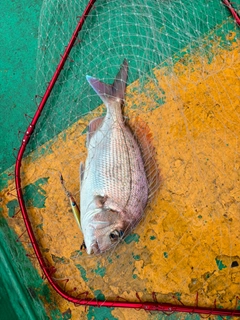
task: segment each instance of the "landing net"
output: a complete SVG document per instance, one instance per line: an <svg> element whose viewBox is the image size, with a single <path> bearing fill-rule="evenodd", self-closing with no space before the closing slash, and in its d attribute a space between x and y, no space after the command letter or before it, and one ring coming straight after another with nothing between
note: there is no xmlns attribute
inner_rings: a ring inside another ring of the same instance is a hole
<svg viewBox="0 0 240 320"><path fill-rule="evenodd" d="M220 1L197 2L178 0L158 1L138 0L133 2L127 1L96 1L79 35L44 109L27 146L21 172L22 190L29 218L40 250L52 271L51 277L65 292L77 297L103 301L157 302L209 308L209 315L213 308L239 310L240 259L239 172L239 89L237 78L239 71L238 26ZM154 195L146 208L144 217L138 226L116 248L101 255L91 256L80 250L83 238L74 218L68 199L61 185L60 173L63 177L65 185L79 205L79 164L86 159L86 131L90 120L105 114L105 107L85 79L88 74L108 83L112 83L124 58L128 60L129 72L124 115L135 134L145 141L145 155L148 147L154 160L154 176L160 176L160 182L154 185ZM43 0L39 29L39 36L37 60L37 103L39 103L64 51L78 20L86 5L87 1ZM66 310L67 306L79 313L73 305L56 295L56 300L60 309ZM112 310L114 316L119 316L118 311Z"/></svg>

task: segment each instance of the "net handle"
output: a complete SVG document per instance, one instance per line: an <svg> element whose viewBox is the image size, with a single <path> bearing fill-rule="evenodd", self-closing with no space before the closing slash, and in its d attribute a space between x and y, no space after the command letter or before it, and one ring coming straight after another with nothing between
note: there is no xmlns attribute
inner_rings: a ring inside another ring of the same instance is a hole
<svg viewBox="0 0 240 320"><path fill-rule="evenodd" d="M230 316L240 316L240 310L214 309L195 306L174 305L170 304L154 302L141 302L115 301L98 301L94 299L81 299L66 293L52 278L52 267L47 264L39 248L28 216L22 191L20 171L23 155L30 138L34 131L35 126L48 99L61 71L62 70L67 59L80 31L96 0L90 0L87 5L67 46L64 53L61 57L60 61L40 103L32 120L25 133L19 149L15 165L15 181L17 196L25 225L32 245L42 270L45 276L55 291L65 299L75 304L88 306L105 307L113 307L128 308L143 309L147 311L176 312L198 313L199 314Z"/></svg>

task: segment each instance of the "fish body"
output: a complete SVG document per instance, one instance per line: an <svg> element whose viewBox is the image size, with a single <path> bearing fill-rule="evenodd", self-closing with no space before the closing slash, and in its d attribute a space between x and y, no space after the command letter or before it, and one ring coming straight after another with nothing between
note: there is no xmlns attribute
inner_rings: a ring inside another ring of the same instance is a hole
<svg viewBox="0 0 240 320"><path fill-rule="evenodd" d="M107 85L92 77L87 77L89 83L104 102L107 109L106 116L102 118L95 119L90 122L87 140L88 153L85 166L81 165L81 189L80 193L81 203L81 225L84 237L87 253L101 253L109 249L115 245L133 229L142 217L148 198L148 184L140 149L130 129L125 123L122 110L122 106L125 94L128 67L126 59L123 64L113 84L114 85Z"/></svg>

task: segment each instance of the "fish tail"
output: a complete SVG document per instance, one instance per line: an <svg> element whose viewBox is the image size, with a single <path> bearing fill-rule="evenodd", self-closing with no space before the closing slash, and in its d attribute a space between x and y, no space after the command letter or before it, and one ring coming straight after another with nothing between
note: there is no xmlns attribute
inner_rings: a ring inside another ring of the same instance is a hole
<svg viewBox="0 0 240 320"><path fill-rule="evenodd" d="M87 80L94 90L106 105L109 105L112 101L117 100L124 101L126 86L128 74L128 63L126 59L124 59L123 63L112 85L107 84L102 82L95 78L90 76L86 76Z"/></svg>

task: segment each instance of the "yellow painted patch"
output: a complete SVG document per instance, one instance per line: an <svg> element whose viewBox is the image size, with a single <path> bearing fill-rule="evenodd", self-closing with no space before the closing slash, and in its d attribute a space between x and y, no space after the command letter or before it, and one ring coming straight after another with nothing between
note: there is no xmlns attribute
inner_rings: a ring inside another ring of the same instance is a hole
<svg viewBox="0 0 240 320"><path fill-rule="evenodd" d="M54 277L60 285L65 285L64 279L69 279L65 289L75 295L88 291L91 298L96 290L101 290L107 300L118 297L137 302L136 291L142 300L152 300L152 292L156 292L158 301L176 303L179 298L185 305L194 305L197 292L199 305L213 307L215 299L218 307L234 309L240 286L240 226L239 139L240 135L239 116L239 89L237 77L239 73L239 56L237 44L233 43L231 50L219 49L216 42L212 61L196 52L195 56L186 55L170 69L165 67L153 69L156 80L151 79L142 87L138 80L127 88L126 114L132 127L137 127L137 121L144 121L150 129L162 180L161 187L146 211L146 217L135 230L139 238L135 237L132 242L119 245L115 251L101 256L90 257L79 252L82 236L72 214L68 199L62 188L59 176L61 171L67 187L79 204L79 164L86 158L85 137L82 133L91 119L103 111L103 106L81 120L26 158L23 163L22 178L25 186L41 178L49 178L48 183L42 186L47 195L44 208L29 208L28 212L39 244L46 259L58 269ZM114 309L111 313L120 319L146 319L145 311L125 310ZM84 309L75 307L52 292L62 312L70 307L72 311L72 319L77 319L84 314ZM9 219L9 223L19 235L24 231L23 221L19 218ZM164 94L165 104L156 108L156 100L162 99ZM41 148L49 148L49 152L40 157L35 156L41 153ZM4 198L4 206L13 199L10 194ZM14 188L12 181L8 187L8 191ZM237 263L237 267L231 267L233 260ZM32 253L30 248L24 243L27 251ZM40 272L37 262L33 262Z"/></svg>

